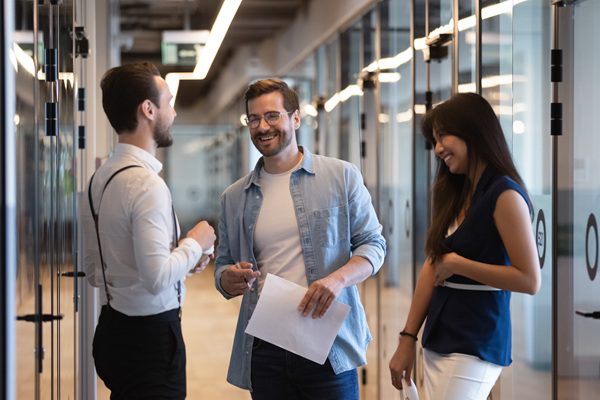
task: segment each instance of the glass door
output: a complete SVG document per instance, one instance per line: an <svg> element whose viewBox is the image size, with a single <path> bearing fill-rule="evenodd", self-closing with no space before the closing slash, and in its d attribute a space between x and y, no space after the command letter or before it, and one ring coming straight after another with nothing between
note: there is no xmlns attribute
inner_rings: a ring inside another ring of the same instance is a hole
<svg viewBox="0 0 600 400"><path fill-rule="evenodd" d="M76 330L77 324L75 315L78 299L74 283L78 280L73 271L75 254L76 190L75 160L76 144L74 124L74 83L73 62L74 56L73 1L37 2L14 0L15 18L12 48L14 68L16 72L15 89L16 174L17 268L15 300L17 311L16 336L16 399L76 399L75 369L77 350Z"/></svg>
<svg viewBox="0 0 600 400"><path fill-rule="evenodd" d="M560 46L566 51L565 58L566 84L560 86L561 96L565 101L566 116L564 134L567 138L560 150L568 166L568 172L559 185L567 206L561 216L572 230L559 230L559 235L563 233L566 251L561 252L559 259L558 304L558 338L557 399L588 399L597 398L600 391L600 301L600 279L598 268L600 247L598 222L600 218L600 177L597 172L600 167L600 137L598 133L600 129L600 99L598 95L600 88L600 79L597 72L600 67L600 55L594 38L599 34L600 2L593 0L579 0L571 6L559 10L563 42ZM568 93L566 87L571 87L572 91Z"/></svg>
<svg viewBox="0 0 600 400"><path fill-rule="evenodd" d="M14 153L15 147L15 132L13 119L15 103L15 77L14 70L9 60L12 42L14 13L14 5L10 2L1 4L0 10L0 19L2 23L0 30L0 184L0 195L2 199L2 205L0 211L0 256L2 268L0 272L0 354L2 358L0 362L0 399L13 399L15 390L14 377L15 339L14 280L15 282L16 256L15 245L16 237L15 214L16 216L15 161Z"/></svg>
<svg viewBox="0 0 600 400"><path fill-rule="evenodd" d="M550 42L550 6L546 0L530 0L511 3L504 1L483 1L482 13L482 93L493 106L499 118L517 168L523 179L533 203L532 228L536 238L539 262L542 269L542 285L540 291L534 296L518 293L512 293L511 306L513 351L512 356L512 365L504 370L492 394L492 399L536 399L543 400L552 398L552 255L552 140L549 127L550 79L548 66Z"/></svg>
<svg viewBox="0 0 600 400"><path fill-rule="evenodd" d="M381 281L379 291L380 302L379 335L379 399L400 399L399 392L392 386L389 373L389 362L398 344L398 333L402 330L409 308L413 290L412 242L413 238L412 219L413 204L412 198L413 132L412 84L411 16L409 3L387 0L380 3L381 46L381 56L378 65L379 71L377 80L380 88L380 112L378 117L379 131L380 165L379 174L380 178L379 199L380 220L383 226L383 233L387 241L387 252L385 262L377 278Z"/></svg>

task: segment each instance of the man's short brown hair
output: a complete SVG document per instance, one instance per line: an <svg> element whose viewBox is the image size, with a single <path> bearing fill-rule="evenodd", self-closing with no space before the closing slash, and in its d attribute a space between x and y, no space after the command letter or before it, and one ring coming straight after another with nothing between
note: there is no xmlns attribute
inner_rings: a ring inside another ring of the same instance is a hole
<svg viewBox="0 0 600 400"><path fill-rule="evenodd" d="M256 81L249 86L244 95L246 107L246 112L248 115L248 101L269 93L276 92L276 91L281 93L283 97L283 104L286 111L291 112L299 109L299 102L297 93L286 84L283 80L276 78L265 79Z"/></svg>
<svg viewBox="0 0 600 400"><path fill-rule="evenodd" d="M100 84L102 91L102 102L103 108L112 126L118 134L135 130L138 124L137 117L137 109L139 105L147 99L151 101L158 107L160 106L160 94L156 84L155 76L161 76L156 66L148 62L142 62L115 67L109 70L105 73Z"/></svg>

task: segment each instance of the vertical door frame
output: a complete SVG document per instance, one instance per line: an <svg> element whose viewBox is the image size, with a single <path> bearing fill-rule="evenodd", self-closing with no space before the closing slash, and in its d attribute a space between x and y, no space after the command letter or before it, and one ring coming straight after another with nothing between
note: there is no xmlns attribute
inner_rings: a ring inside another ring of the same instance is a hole
<svg viewBox="0 0 600 400"><path fill-rule="evenodd" d="M15 184L16 174L14 122L15 108L14 70L8 61L11 47L14 16L14 3L10 1L4 1L0 11L0 18L3 22L3 28L0 32L0 41L2 48L0 55L0 119L1 123L0 138L0 149L2 153L0 171L0 188L2 199L2 209L0 213L0 226L3 230L0 241L0 254L2 258L2 268L0 268L0 307L2 314L0 321L0 342L2 357L0 361L0 399L15 399L15 323L16 313L14 301L15 297L16 245L16 188Z"/></svg>
<svg viewBox="0 0 600 400"><path fill-rule="evenodd" d="M560 232L567 237L573 237L574 222L573 211L574 191L561 191L560 188L574 188L573 176L574 160L574 116L573 112L574 98L574 24L575 26L573 1L566 1L558 4L553 0L551 14L554 18L549 43L551 49L562 49L562 58L560 66L562 77L561 83L551 83L553 87L550 101L562 103L562 136L552 136L553 169L552 186L552 258L551 263L553 284L552 285L552 400L558 399L559 385L559 377L577 367L571 353L560 356L570 349L573 342L573 330L559 329L566 321L570 327L574 326L573 248L571 243L559 246L566 250L559 254L558 237L558 225L567 226L570 232ZM565 215L569 223L564 225ZM565 257L565 251L569 256Z"/></svg>

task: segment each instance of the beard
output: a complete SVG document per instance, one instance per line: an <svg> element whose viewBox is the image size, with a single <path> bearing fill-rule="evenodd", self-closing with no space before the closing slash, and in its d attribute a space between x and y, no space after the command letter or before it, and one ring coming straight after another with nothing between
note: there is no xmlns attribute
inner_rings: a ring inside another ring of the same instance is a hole
<svg viewBox="0 0 600 400"><path fill-rule="evenodd" d="M173 138L169 131L169 127L165 127L158 123L153 130L153 137L155 141L158 148L163 148L170 147L173 143Z"/></svg>
<svg viewBox="0 0 600 400"><path fill-rule="evenodd" d="M251 137L253 143L256 148L263 156L268 157L276 156L289 146L292 140L292 135L295 133L290 133L285 131L274 129L272 129L267 132L255 135ZM260 136L268 136L270 135L275 135L275 139L279 141L275 146L271 145L268 147L260 141Z"/></svg>

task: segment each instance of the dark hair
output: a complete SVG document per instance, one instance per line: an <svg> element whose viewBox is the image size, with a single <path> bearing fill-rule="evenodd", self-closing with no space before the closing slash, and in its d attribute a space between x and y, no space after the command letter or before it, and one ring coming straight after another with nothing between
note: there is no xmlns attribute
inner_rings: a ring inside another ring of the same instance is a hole
<svg viewBox="0 0 600 400"><path fill-rule="evenodd" d="M473 180L478 161L482 161L495 171L512 179L524 188L523 182L515 167L499 121L490 104L480 95L473 93L459 93L427 112L423 120L423 135L434 145L433 131L455 135L466 142L468 157L468 166L466 175L452 174L444 162L438 162L437 174L432 187L433 206L431 223L427 234L426 253L434 261L446 252L443 243L449 226L456 219L463 208L468 209L474 189Z"/></svg>
<svg viewBox="0 0 600 400"><path fill-rule="evenodd" d="M109 70L104 75L100 84L102 91L102 102L103 108L112 126L118 134L135 130L138 124L137 117L137 109L139 105L147 99L151 101L158 107L160 106L160 94L155 81L155 77L161 75L155 65L148 62L141 62L115 67Z"/></svg>
<svg viewBox="0 0 600 400"><path fill-rule="evenodd" d="M249 86L244 95L247 115L248 113L248 102L251 100L266 94L271 93L276 91L281 93L283 97L283 104L286 111L291 112L299 109L299 102L297 93L286 84L283 80L276 78L265 79L256 81Z"/></svg>

